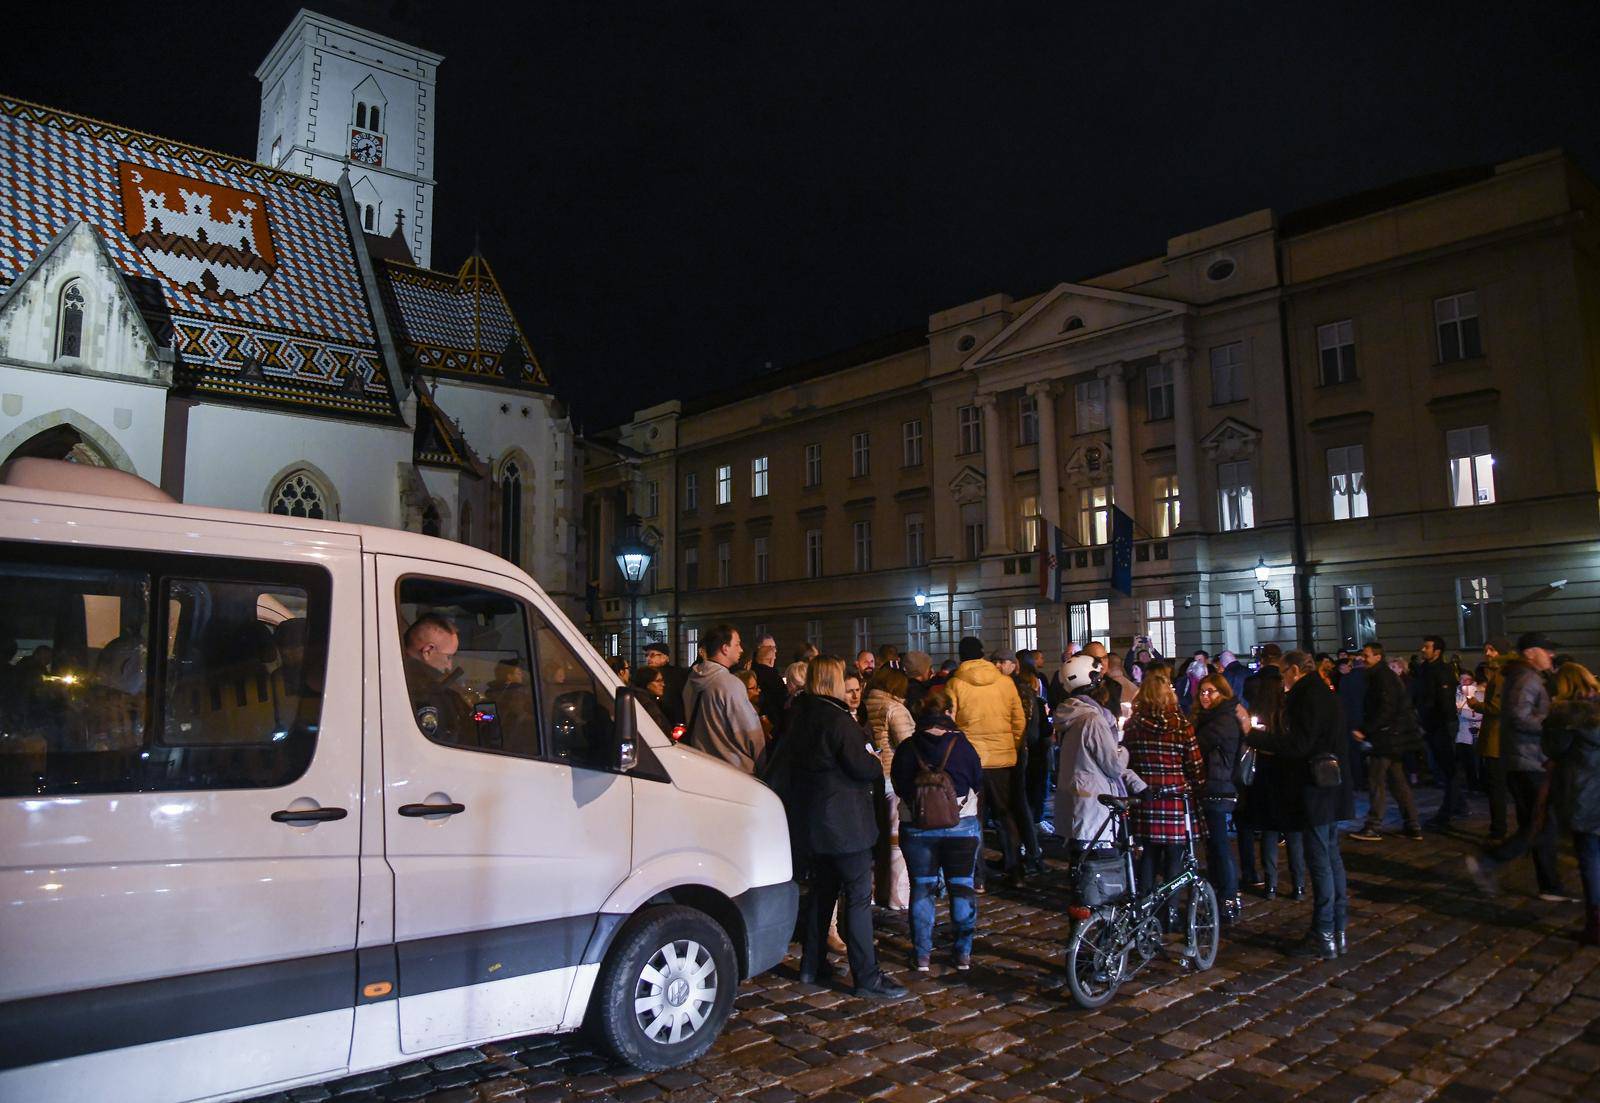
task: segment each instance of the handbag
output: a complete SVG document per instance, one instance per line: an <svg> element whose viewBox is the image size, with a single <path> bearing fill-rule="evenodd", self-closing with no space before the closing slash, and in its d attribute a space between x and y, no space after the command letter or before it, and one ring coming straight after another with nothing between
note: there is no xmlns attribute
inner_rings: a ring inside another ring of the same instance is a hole
<svg viewBox="0 0 1600 1103"><path fill-rule="evenodd" d="M1096 907L1117 903L1127 898L1131 891L1125 858L1120 851L1103 849L1089 851L1080 856L1073 872L1073 892L1079 904L1086 907Z"/></svg>
<svg viewBox="0 0 1600 1103"><path fill-rule="evenodd" d="M1236 760L1232 773L1233 781L1237 788L1247 788L1252 784L1256 776L1258 752L1256 748L1243 745L1241 738L1241 748Z"/></svg>
<svg viewBox="0 0 1600 1103"><path fill-rule="evenodd" d="M1312 780L1315 787L1326 789L1340 788L1342 784L1342 770L1338 756L1331 752L1325 752L1312 756L1309 762Z"/></svg>

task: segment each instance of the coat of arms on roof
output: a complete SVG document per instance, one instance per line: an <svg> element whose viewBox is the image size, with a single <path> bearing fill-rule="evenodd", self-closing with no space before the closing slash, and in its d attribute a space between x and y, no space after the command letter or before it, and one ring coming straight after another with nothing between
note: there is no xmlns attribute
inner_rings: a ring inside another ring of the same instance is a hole
<svg viewBox="0 0 1600 1103"><path fill-rule="evenodd" d="M179 287L199 294L216 303L252 296L264 286L276 268L276 257L266 213L266 203L261 195L124 161L119 165L123 228L150 265Z"/></svg>

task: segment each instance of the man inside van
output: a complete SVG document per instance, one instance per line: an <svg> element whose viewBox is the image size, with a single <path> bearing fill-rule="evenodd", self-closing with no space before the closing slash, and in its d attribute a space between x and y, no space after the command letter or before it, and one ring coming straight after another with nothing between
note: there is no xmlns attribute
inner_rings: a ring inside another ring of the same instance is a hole
<svg viewBox="0 0 1600 1103"><path fill-rule="evenodd" d="M459 742L468 741L471 728L466 702L453 686L454 657L459 647L458 633L452 623L441 615L429 613L419 617L405 632L403 638L403 663L415 717L419 728L427 737Z"/></svg>
<svg viewBox="0 0 1600 1103"><path fill-rule="evenodd" d="M683 694L684 709L688 717L685 742L734 766L751 775L766 744L766 737L745 685L731 670L743 654L739 631L729 624L718 624L702 635L699 641L706 655L692 667Z"/></svg>

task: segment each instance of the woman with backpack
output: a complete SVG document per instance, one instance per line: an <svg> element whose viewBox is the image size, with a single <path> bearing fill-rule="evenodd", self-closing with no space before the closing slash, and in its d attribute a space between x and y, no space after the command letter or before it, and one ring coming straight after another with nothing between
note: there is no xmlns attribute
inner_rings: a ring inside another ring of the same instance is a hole
<svg viewBox="0 0 1600 1103"><path fill-rule="evenodd" d="M910 923L915 969L926 973L930 967L935 909L933 894L941 871L949 892L955 968L969 970L977 917L977 899L973 881L981 835L978 807L983 775L978 753L952 719L953 702L945 688L930 689L919 704L917 729L912 737L896 747L891 767L892 786L901 804L900 845L910 877Z"/></svg>
<svg viewBox="0 0 1600 1103"><path fill-rule="evenodd" d="M1196 684L1191 720L1205 764L1205 775L1200 794L1200 805L1206 828L1206 875L1222 904L1223 921L1230 924L1237 921L1242 907L1237 858L1229 843L1228 819L1238 802L1244 748L1243 735L1249 721L1223 675L1209 673Z"/></svg>

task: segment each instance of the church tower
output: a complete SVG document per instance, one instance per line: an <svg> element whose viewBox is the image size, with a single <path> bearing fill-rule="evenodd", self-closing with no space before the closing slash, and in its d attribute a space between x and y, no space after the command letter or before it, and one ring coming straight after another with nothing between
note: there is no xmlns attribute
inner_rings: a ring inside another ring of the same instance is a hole
<svg viewBox="0 0 1600 1103"><path fill-rule="evenodd" d="M434 180L434 133L436 112L436 75L442 56L328 16L301 9L256 72L262 91L257 160L274 167L331 181L348 171L362 225L368 232L389 237L398 227L411 255L420 266L430 266Z"/></svg>

